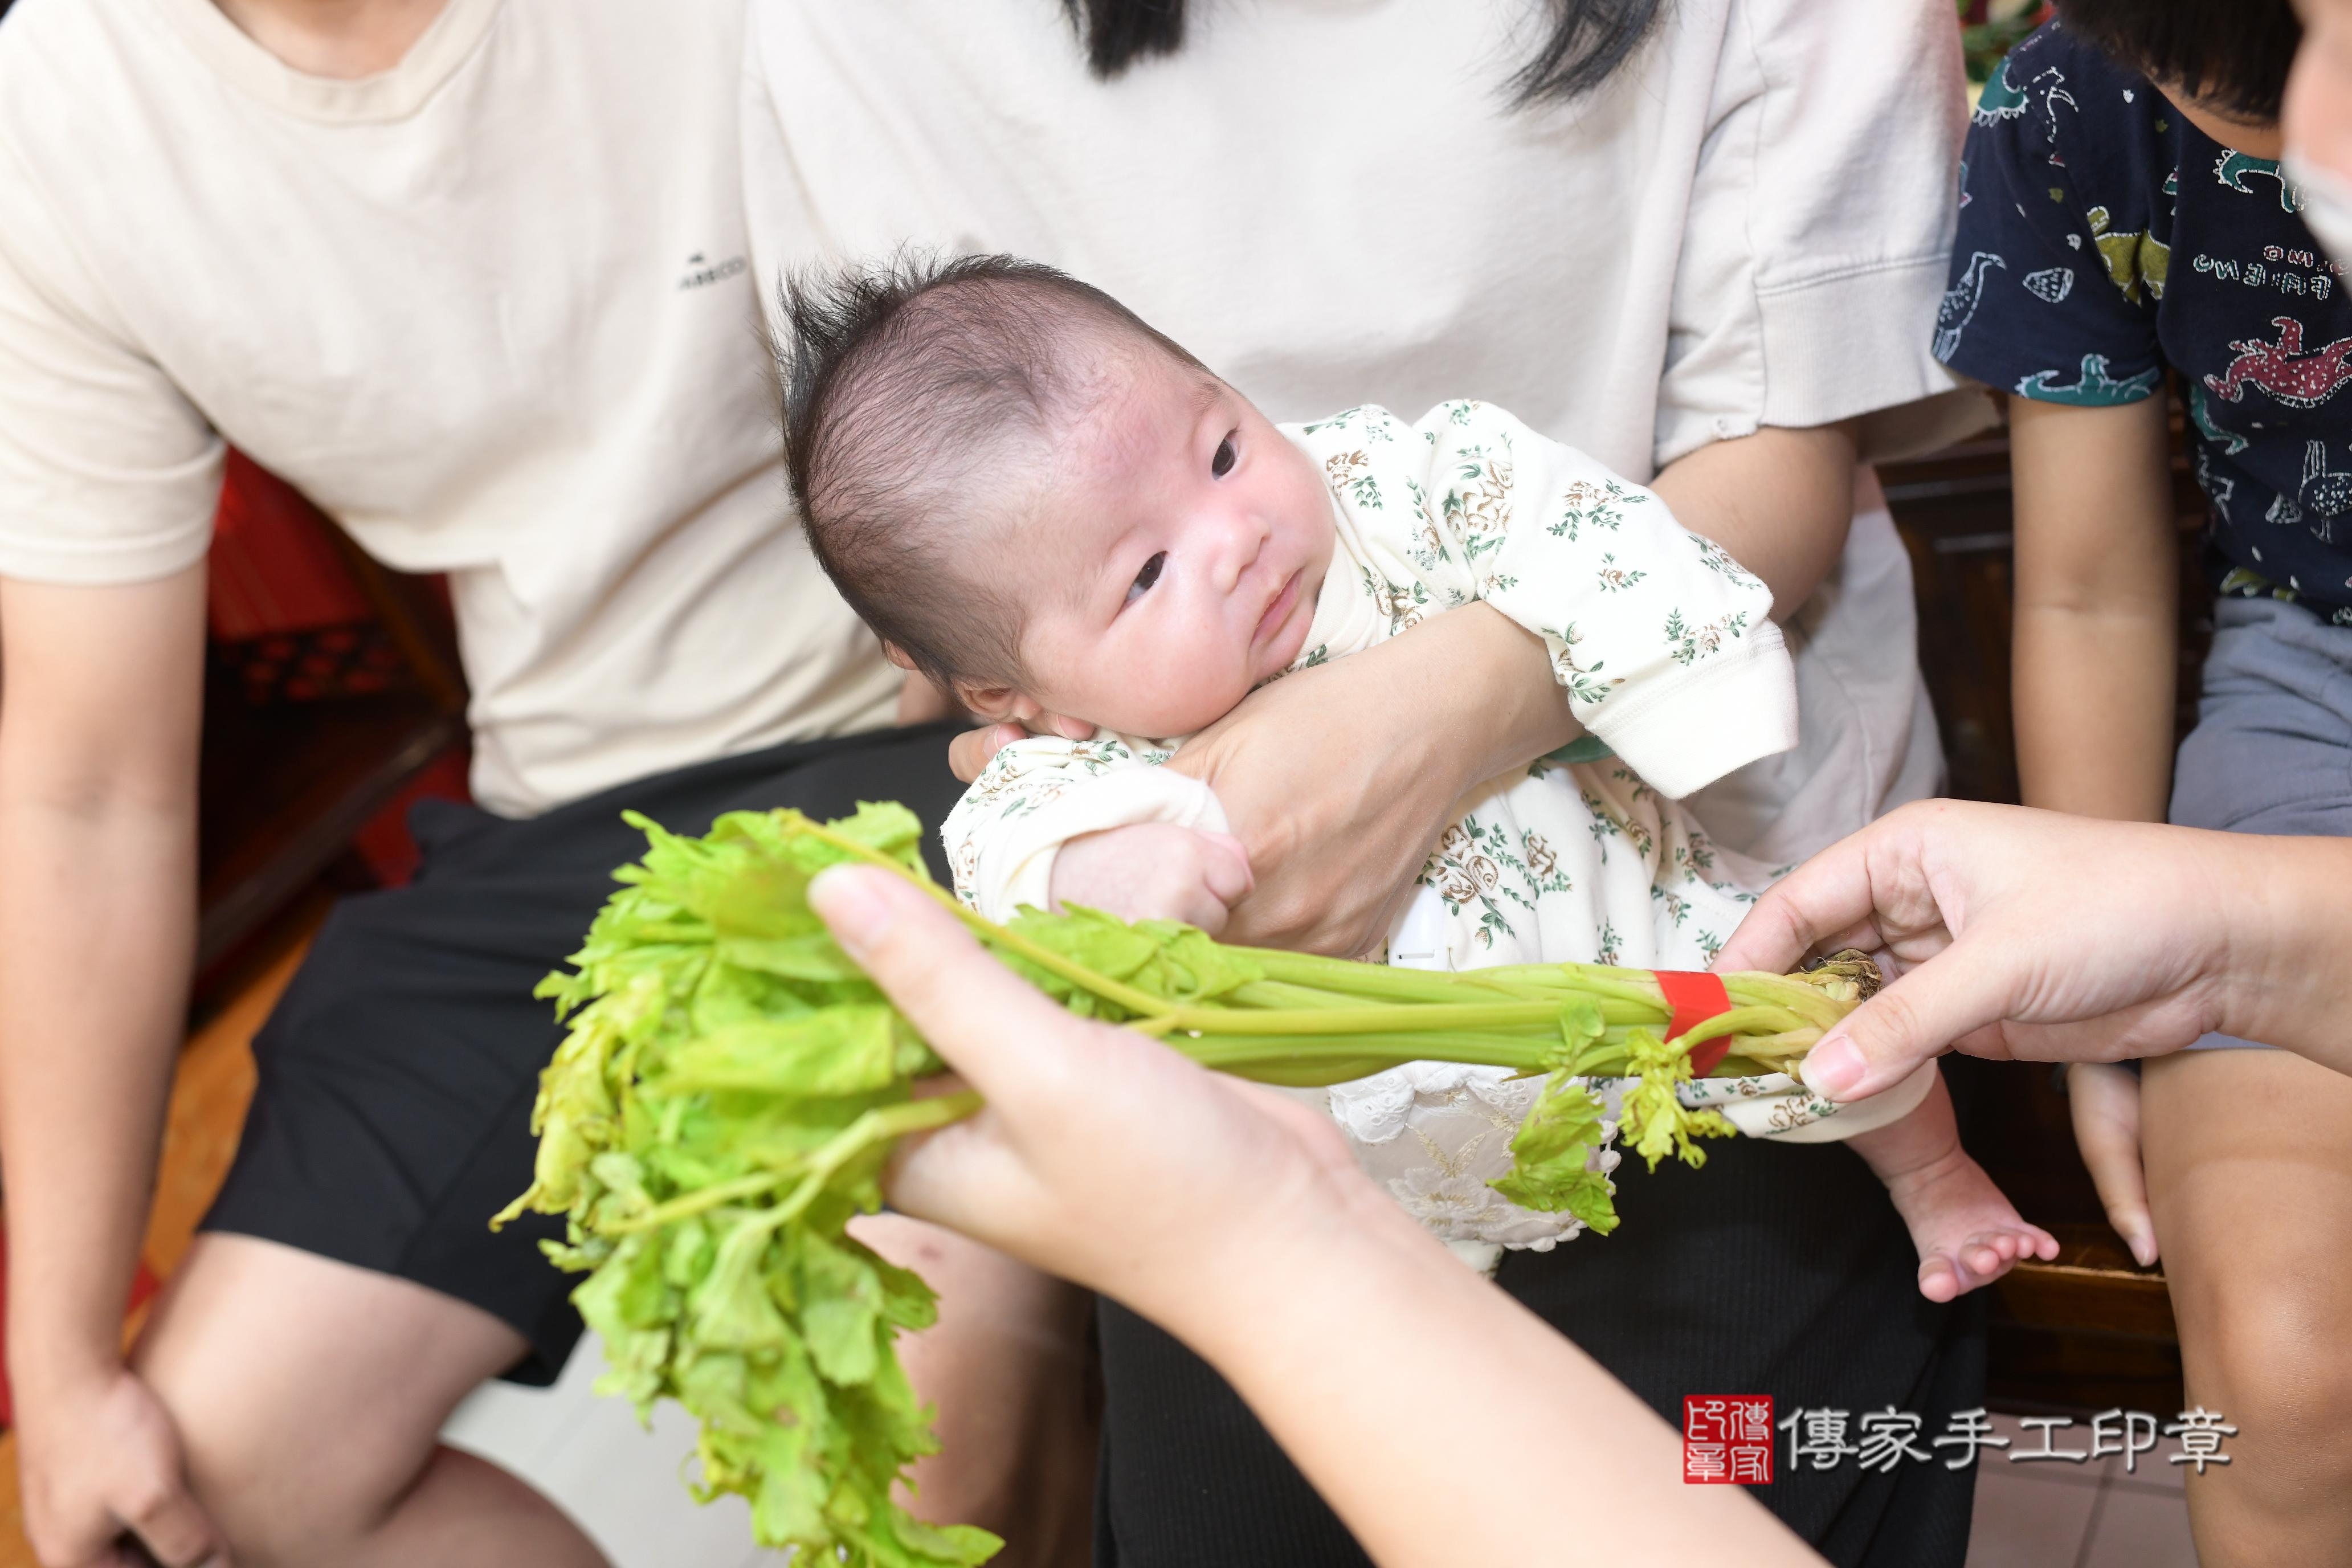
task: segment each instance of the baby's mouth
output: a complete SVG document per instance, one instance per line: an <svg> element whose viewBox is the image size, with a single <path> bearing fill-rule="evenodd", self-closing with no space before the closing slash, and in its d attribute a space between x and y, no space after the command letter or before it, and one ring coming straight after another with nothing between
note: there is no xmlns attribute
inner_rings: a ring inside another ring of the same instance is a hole
<svg viewBox="0 0 2352 1568"><path fill-rule="evenodd" d="M1298 601L1302 573L1294 572L1286 582L1283 587L1265 609L1254 633L1253 646L1263 646L1280 630Z"/></svg>

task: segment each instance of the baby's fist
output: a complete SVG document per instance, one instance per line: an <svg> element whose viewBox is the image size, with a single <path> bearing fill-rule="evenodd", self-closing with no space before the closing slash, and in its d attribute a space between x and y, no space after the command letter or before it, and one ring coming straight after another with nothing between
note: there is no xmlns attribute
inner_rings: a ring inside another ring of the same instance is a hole
<svg viewBox="0 0 2352 1568"><path fill-rule="evenodd" d="M1254 880L1243 844L1233 836L1152 822L1083 835L1062 846L1055 858L1049 891L1054 904L1076 903L1131 920L1165 919L1185 921L1214 935L1224 927L1230 909L1250 891Z"/></svg>

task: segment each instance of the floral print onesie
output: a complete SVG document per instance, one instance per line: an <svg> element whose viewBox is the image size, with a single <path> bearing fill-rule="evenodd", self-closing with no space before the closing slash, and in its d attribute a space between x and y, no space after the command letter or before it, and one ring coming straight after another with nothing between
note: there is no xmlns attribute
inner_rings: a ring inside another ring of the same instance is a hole
<svg viewBox="0 0 2352 1568"><path fill-rule="evenodd" d="M1410 424L1374 405L1282 430L1321 467L1332 499L1337 543L1296 670L1362 651L1446 609L1482 600L1540 637L1586 739L1482 785L1432 852L1389 943L1391 963L1444 969L1570 960L1675 970L1705 968L1773 872L1715 846L1675 800L1798 739L1794 678L1765 586L1713 543L1682 528L1657 496L1491 406L1454 400ZM1099 733L1086 741L1027 738L1002 750L949 816L942 832L959 897L993 920L1046 902L1055 849L1080 835L1147 821L1223 831L1226 820L1208 786L1164 765L1183 742ZM1368 1170L1429 1226L1487 1262L1496 1246L1548 1247L1580 1227L1571 1216L1521 1210L1485 1184L1508 1168L1510 1140L1540 1084L1493 1068L1425 1062L1332 1088L1327 1103ZM1755 1135L1823 1136L1832 1107L1779 1076L1701 1081L1688 1089ZM1834 1136L1893 1118L1845 1115Z"/></svg>

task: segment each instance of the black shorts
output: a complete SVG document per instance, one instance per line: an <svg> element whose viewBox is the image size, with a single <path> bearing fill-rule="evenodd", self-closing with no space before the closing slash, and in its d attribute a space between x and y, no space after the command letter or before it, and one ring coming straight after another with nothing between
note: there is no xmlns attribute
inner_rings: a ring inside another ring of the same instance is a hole
<svg viewBox="0 0 2352 1568"><path fill-rule="evenodd" d="M425 800L409 816L424 860L410 886L346 899L333 910L254 1047L259 1079L235 1163L204 1228L257 1237L413 1281L487 1310L521 1332L532 1352L507 1376L529 1384L552 1382L583 1330L568 1294L579 1281L549 1265L536 1243L562 1234L560 1217L530 1215L493 1235L486 1222L530 1184L535 1145L528 1126L539 1074L562 1035L551 1004L532 998L533 986L578 948L619 867L643 855L645 839L619 819L631 807L677 831L698 835L726 810L795 806L819 818L848 814L860 800L900 800L935 827L961 793L946 766L951 723L768 749L631 783L527 820L509 820L457 803ZM926 844L937 875L944 876L935 837Z"/></svg>

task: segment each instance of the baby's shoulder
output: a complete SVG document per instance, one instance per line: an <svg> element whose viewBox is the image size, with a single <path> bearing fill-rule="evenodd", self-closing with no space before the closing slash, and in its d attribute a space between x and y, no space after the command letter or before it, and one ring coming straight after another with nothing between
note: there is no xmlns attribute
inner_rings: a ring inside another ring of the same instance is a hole
<svg viewBox="0 0 2352 1568"><path fill-rule="evenodd" d="M1396 440L1409 426L1390 410L1377 404L1361 404L1325 417L1286 427L1305 445L1326 447L1351 440L1379 443Z"/></svg>
<svg viewBox="0 0 2352 1568"><path fill-rule="evenodd" d="M1408 420L1379 404L1360 405L1327 417L1284 427L1296 442L1329 466L1335 458L1357 468L1396 463L1424 465L1443 449L1447 452L1464 444L1500 443L1507 447L1528 428L1505 409L1475 398L1453 398L1434 405L1415 420Z"/></svg>

